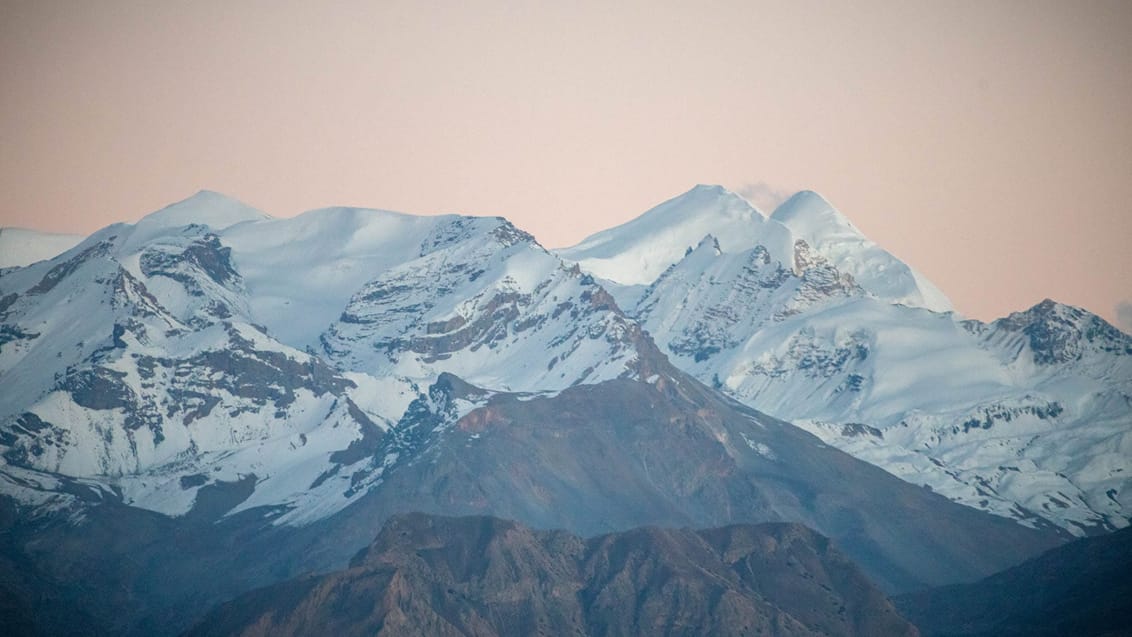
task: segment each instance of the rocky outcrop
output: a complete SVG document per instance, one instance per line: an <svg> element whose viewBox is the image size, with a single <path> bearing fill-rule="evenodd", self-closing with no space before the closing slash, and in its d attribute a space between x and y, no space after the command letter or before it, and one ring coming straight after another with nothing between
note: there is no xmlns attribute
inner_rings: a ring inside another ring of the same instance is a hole
<svg viewBox="0 0 1132 637"><path fill-rule="evenodd" d="M453 635L626 635L909 636L919 634L851 563L824 538L800 525L740 525L703 531L644 528L585 540L562 531L536 531L514 522L489 517L443 518L416 514L390 519L374 542L354 558L347 570L295 580L245 595L218 608L187 635Z"/></svg>
<svg viewBox="0 0 1132 637"><path fill-rule="evenodd" d="M648 382L616 380L594 385L580 385L549 396L488 392L471 388L450 375L444 377L391 428L368 463L357 465L359 484L378 484L340 517L340 547L359 546L368 530L396 513L419 511L440 514L491 514L543 528L562 528L589 535L646 525L699 526L770 522L800 522L830 537L886 590L895 591L976 579L1013 564L1059 542L1058 534L1025 528L1009 520L983 514L898 479L824 444L797 428L738 406L669 367Z"/></svg>

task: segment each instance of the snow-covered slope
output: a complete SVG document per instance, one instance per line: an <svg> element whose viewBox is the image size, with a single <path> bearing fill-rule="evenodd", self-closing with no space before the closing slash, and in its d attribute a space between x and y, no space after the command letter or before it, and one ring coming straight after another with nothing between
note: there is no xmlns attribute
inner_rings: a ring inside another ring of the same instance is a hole
<svg viewBox="0 0 1132 637"><path fill-rule="evenodd" d="M676 365L756 408L807 428L828 442L912 482L929 486L959 502L1036 525L1046 520L1075 531L1126 526L1132 505L1132 339L1090 313L1051 302L987 325L932 310L950 307L945 297L918 273L861 236L849 221L813 192L799 193L779 207L769 221L754 221L747 236L730 213L741 205L726 191L699 187L621 227L602 233L563 253L594 273L630 285L609 287L627 313L638 320ZM626 276L634 261L616 253L617 248L631 255L681 255L651 280L641 270ZM658 243L651 222L667 222L680 211L678 227L706 232L676 249L682 233ZM782 257L781 234L774 233L768 246L758 244L758 229L779 222L790 231L792 252ZM716 207L703 202L712 191Z"/></svg>
<svg viewBox="0 0 1132 637"><path fill-rule="evenodd" d="M573 247L557 251L563 258L576 262L593 275L624 285L650 284L668 267L682 258L689 246L694 245L706 235L713 234L720 239L722 248L731 252L763 244L778 260L784 258L789 252L792 241L786 229L777 223L770 223L763 214L741 197L718 186L698 185L690 191L666 201L627 223L595 234Z"/></svg>
<svg viewBox="0 0 1132 637"><path fill-rule="evenodd" d="M230 252L207 226L166 226L159 232L151 219L135 226L117 225L100 232L60 257L0 276L0 376L5 390L0 394L0 438L4 492L32 504L69 505L76 498L98 498L115 491L128 503L176 515L189 511L205 488L216 490L244 485L270 497L270 503L292 508L299 500L334 495L337 480L326 480L316 489L311 483L338 464L332 455L359 438L380 433L379 419L357 407L349 396L358 384L316 358L282 344L266 335L248 313L242 278L232 267ZM137 242L137 232L145 232L147 241Z"/></svg>
<svg viewBox="0 0 1132 637"><path fill-rule="evenodd" d="M925 288L913 277L868 277L889 259L840 225L827 231L768 220L739 198L709 186L669 203L630 234L611 232L584 263L613 264L603 275L621 278L642 262L654 269L653 281L612 286L549 252L501 218L418 217L374 210L331 208L277 220L227 197L206 191L134 223L110 225L51 260L0 270L0 504L15 515L7 556L26 565L34 600L76 594L116 632L139 632L207 603L301 571L334 568L367 543L381 521L397 511L503 513L540 525L603 532L645 524L692 526L764 520L801 521L827 533L894 591L980 576L1058 542L1062 532L1022 526L948 501L843 453L795 426L752 411L673 367L641 325L649 326L676 363L750 404L797 410L812 431L913 481L929 483L962 502L1017 516L1025 505L1059 523L1119 525L1097 502L1109 488L1116 512L1127 510L1127 443L1114 425L1129 392L1111 381L1126 374L1127 337L1073 309L1051 306L985 326L910 305ZM973 499L996 478L988 505ZM1092 431L1079 426L1085 414L1101 415ZM1075 464L1056 466L1053 448Z"/></svg>
<svg viewBox="0 0 1132 637"><path fill-rule="evenodd" d="M698 185L689 191L665 202L624 224L595 234L575 246L557 251L564 259L578 263L584 270L611 283L610 288L617 288L619 301L631 299L679 260L707 234L715 237L723 252L734 253L760 247L776 262L791 264L796 241L805 240L811 250L854 278L865 291L887 301L940 311L951 310L950 302L930 281L859 233L851 223L819 195L810 191L799 192L782 204L769 218L740 196L719 186Z"/></svg>
<svg viewBox="0 0 1132 637"><path fill-rule="evenodd" d="M83 499L112 498L170 514L207 510L218 514L267 505L281 522L309 522L339 510L380 482L387 458L374 456L385 430L404 419L441 375L447 372L490 391L546 393L622 377L654 380L665 356L701 380L760 410L797 423L837 447L960 502L1035 525L1049 522L1077 531L1126 526L1132 492L1132 339L1086 311L1049 302L990 324L961 320L931 282L868 240L820 196L803 191L766 218L741 198L718 187L701 186L565 252L571 266L502 218L453 216L418 217L377 210L329 208L279 220L223 195L205 191L132 224L113 224L52 259L0 271L0 488L23 502L59 508ZM454 406L458 413L476 406L466 400Z"/></svg>
<svg viewBox="0 0 1132 637"><path fill-rule="evenodd" d="M878 297L892 302L943 312L953 309L949 299L928 279L865 237L853 224L822 197L811 191L802 191L792 196L774 211L770 219L789 227L795 240L802 240L842 272L852 275L861 286Z"/></svg>
<svg viewBox="0 0 1132 637"><path fill-rule="evenodd" d="M481 386L511 391L558 390L582 382L597 382L626 375L639 364L639 328L620 314L609 295L589 277L566 266L504 220L455 218L440 221L422 244L419 256L389 269L359 289L321 339L327 356L341 367L385 375L405 376L423 382L445 370Z"/></svg>
<svg viewBox="0 0 1132 637"><path fill-rule="evenodd" d="M19 228L0 228L0 268L4 268L29 265L38 261L51 258L75 246L84 238L80 235L48 233Z"/></svg>
<svg viewBox="0 0 1132 637"><path fill-rule="evenodd" d="M263 505L277 507L284 522L305 522L332 513L362 495L356 464L365 460L368 483L381 480L366 452L440 374L451 370L483 386L529 391L557 391L574 384L642 374L655 350L594 280L542 249L533 239L501 218L417 217L373 210L326 209L279 221L218 193L203 192L139 220L107 227L55 259L0 272L0 478L3 491L29 504L65 506L76 498L122 497L129 504L177 515L227 497L232 512Z"/></svg>

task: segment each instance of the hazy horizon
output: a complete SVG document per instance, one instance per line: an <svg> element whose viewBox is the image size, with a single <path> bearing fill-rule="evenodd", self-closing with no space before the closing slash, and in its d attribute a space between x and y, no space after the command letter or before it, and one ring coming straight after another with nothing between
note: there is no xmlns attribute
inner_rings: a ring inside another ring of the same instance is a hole
<svg viewBox="0 0 1132 637"><path fill-rule="evenodd" d="M7 0L0 7L0 177L0 225L85 234L116 221L131 221L202 189L219 190L277 217L334 204L413 212L503 215L554 248L624 222L697 183L719 183L754 200L808 188L820 192L872 239L935 281L965 315L989 320L1048 298L1087 308L1130 330L1132 320L1132 227L1132 120L1126 113L1132 101L1132 7L1122 2L862 3L850 8L816 3L581 3L568 6L491 2L470 7L431 3L164 3L158 7L132 0L85 5Z"/></svg>

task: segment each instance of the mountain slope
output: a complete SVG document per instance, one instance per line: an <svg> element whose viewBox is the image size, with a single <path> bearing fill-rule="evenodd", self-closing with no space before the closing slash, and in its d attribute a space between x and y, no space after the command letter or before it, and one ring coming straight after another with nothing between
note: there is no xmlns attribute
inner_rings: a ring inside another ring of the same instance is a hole
<svg viewBox="0 0 1132 637"><path fill-rule="evenodd" d="M831 537L888 591L976 579L1059 543L1064 535L1048 528L1032 529L961 506L846 455L797 428L742 406L678 370L597 279L565 263L501 218L417 217L382 211L332 208L280 221L213 193L202 193L136 223L111 225L49 261L0 272L0 503L14 511L5 551L33 577L84 613L104 632L142 634L177 630L220 599L305 572L339 568L391 515L411 511L504 515L537 526L600 534L648 524L691 526L770 521L803 523ZM802 241L789 246L789 266L757 246L744 253L747 261L713 271L720 282L743 279L741 294L783 302L787 319L836 302L938 315L882 301ZM692 281L684 267L706 272L728 255L709 239L662 275L663 282ZM827 370L835 383L841 354L824 361L816 339L797 370ZM751 312L727 317L723 338L776 318ZM657 286L633 292L655 308L647 320L670 314ZM694 347L674 359L711 365L726 354ZM54 614L51 592L35 612ZM726 294L703 305L727 310ZM987 344L1016 341L985 334Z"/></svg>
<svg viewBox="0 0 1132 637"><path fill-rule="evenodd" d="M429 380L444 370L491 388L528 391L561 389L580 382L596 382L633 373L639 354L633 342L638 328L623 316L609 295L589 277L569 268L536 244L533 239L502 220L459 220L440 225L425 240L430 251L390 268L368 282L352 297L320 339L327 357L343 368Z"/></svg>
<svg viewBox="0 0 1132 637"><path fill-rule="evenodd" d="M623 225L597 233L573 247L557 251L567 260L576 262L594 275L623 285L649 284L670 265L680 259L688 247L710 232L723 237L728 250L750 247L751 240L764 244L777 256L789 250L791 239L787 230L781 224L768 222L763 214L740 197L717 186L699 185L689 191L663 203Z"/></svg>
<svg viewBox="0 0 1132 637"><path fill-rule="evenodd" d="M261 506L283 507L285 520L299 522L327 515L361 494L345 469L361 456L348 449L369 446L445 368L494 387L549 390L637 373L639 330L589 277L570 269L502 218L426 217L356 209L328 209L280 221L217 193L203 192L139 220L106 228L55 259L4 272L0 279L0 369L6 387L0 398L0 440L4 491L31 506L61 508L77 505L75 490L179 516L202 504L210 488L234 493L220 514Z"/></svg>
<svg viewBox="0 0 1132 637"><path fill-rule="evenodd" d="M260 506L215 517L241 495L212 484L201 489L198 506L185 516L171 517L124 505L112 497L85 502L80 515L31 517L18 513L0 529L0 556L20 565L32 618L55 632L71 631L73 614L59 614L62 608L74 608L91 634L148 635L177 633L215 604L242 592L308 573L341 568L391 516L412 511L507 516L539 528L566 528L586 536L648 525L699 527L775 521L801 522L827 535L886 591L901 591L980 578L1060 543L1060 537L961 506L833 449L801 430L750 411L658 362L651 382L621 379L574 387L545 396L488 392L444 374L381 438L352 445L337 457L348 469L328 472L327 480L341 474L348 482L352 498L344 508L323 510L318 519L280 519L278 507Z"/></svg>
<svg viewBox="0 0 1132 637"><path fill-rule="evenodd" d="M1132 634L1132 529L1124 529L1109 535L1083 539L1052 550L1013 568L975 583L941 588L903 596L897 600L898 606L924 630L925 635L953 636L1028 635L1037 636L1072 635L1084 637Z"/></svg>
<svg viewBox="0 0 1132 637"><path fill-rule="evenodd" d="M740 196L719 186L700 185L653 208L627 223L598 233L569 248L557 250L565 260L578 263L584 270L615 285L610 289L621 299L656 281L666 268L680 261L687 250L709 234L716 238L722 251L734 254L761 246L773 261L790 263L797 240L803 240L818 253L855 279L869 293L885 300L940 311L951 310L950 301L924 277L859 233L846 219L818 194L808 191L798 193L782 204L769 218Z"/></svg>
<svg viewBox="0 0 1132 637"><path fill-rule="evenodd" d="M0 371L6 382L0 401L0 440L5 491L30 505L74 506L74 491L108 497L171 514L187 513L207 485L258 484L287 474L289 482L305 473L314 479L333 452L378 427L348 396L357 384L310 355L282 345L263 332L248 314L242 279L232 266L230 252L206 226L183 226L159 233L150 221L134 227L111 227L54 260L6 273L1 280L5 342L0 350ZM270 486L285 489L272 495L277 505L308 497L309 483L284 485L277 480Z"/></svg>
<svg viewBox="0 0 1132 637"><path fill-rule="evenodd" d="M825 539L798 525L735 526L698 532L647 528L585 540L562 531L536 531L513 522L492 518L441 518L412 514L389 520L372 544L353 559L348 570L294 581L251 593L218 608L188 635L298 635L328 632L343 635L615 635L916 635L916 630L896 614L888 601Z"/></svg>
<svg viewBox="0 0 1132 637"><path fill-rule="evenodd" d="M398 456L384 471L381 483L343 513L336 534L342 544L358 546L372 528L398 512L422 511L441 514L493 514L544 528L563 528L589 535L646 525L697 526L752 522L800 522L834 539L885 590L906 590L927 584L974 579L1012 564L1060 541L1055 533L1027 529L1011 521L977 512L907 483L822 443L807 433L729 401L661 362L648 383L626 379L574 386L552 396L488 393L445 375L384 439L373 457ZM330 562L349 558L339 552Z"/></svg>
<svg viewBox="0 0 1132 637"><path fill-rule="evenodd" d="M803 241L840 271L849 274L865 289L890 302L942 312L950 311L952 307L945 294L925 277L868 239L845 217L820 195L811 191L802 191L794 195L774 210L770 218L790 228L795 241Z"/></svg>
<svg viewBox="0 0 1132 637"><path fill-rule="evenodd" d="M684 254L646 285L608 286L622 307L645 328L677 366L747 404L808 429L822 439L914 483L925 485L959 502L1033 525L1053 523L1080 535L1127 526L1132 491L1132 339L1092 314L1050 301L988 325L912 306L944 307L934 288L913 270L865 239L847 220L814 193L802 192L786 202L767 221L756 221L746 230L726 215L738 198L724 194L703 204L704 190L695 190L660 209L668 216L674 206L687 213L680 223L711 234L690 239ZM610 253L593 256L593 240L567 251L596 274L618 275L603 264L618 262L617 247L629 255L649 251L647 240L613 230L597 236ZM759 227L780 221L795 237L790 252L783 256L780 236L758 245ZM651 210L629 224L646 225L658 213ZM679 205L683 199L701 201L701 207Z"/></svg>

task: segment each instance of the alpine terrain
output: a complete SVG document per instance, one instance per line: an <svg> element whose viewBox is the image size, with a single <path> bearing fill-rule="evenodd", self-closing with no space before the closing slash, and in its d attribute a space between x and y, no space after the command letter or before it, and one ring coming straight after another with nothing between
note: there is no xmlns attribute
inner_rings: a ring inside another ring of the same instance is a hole
<svg viewBox="0 0 1132 637"><path fill-rule="evenodd" d="M900 609L917 623L925 635L978 636L1006 635L1099 637L1132 634L1132 528L1126 528L1108 535L1085 538L1052 550L1017 566L974 583L950 586L905 595L897 599Z"/></svg>
<svg viewBox="0 0 1132 637"><path fill-rule="evenodd" d="M188 635L305 635L331 632L342 635L555 635L559 634L682 635L691 630L718 635L918 635L914 627L898 616L890 602L828 540L799 525L740 525L702 531L649 528L585 539L560 531L536 531L513 522L490 518L436 518L418 514L391 518L373 543L356 555L346 570L289 582L248 594L217 609Z"/></svg>
<svg viewBox="0 0 1132 637"><path fill-rule="evenodd" d="M861 578L890 594L979 580L1061 544L1075 534L1099 534L1128 525L1132 447L1132 339L1086 311L1049 302L988 324L961 319L928 280L867 239L817 195L801 192L768 217L719 187L698 187L627 224L555 253L501 217L419 216L356 208L327 208L280 220L207 190L129 224L113 224L59 252L30 234L22 257L0 271L0 610L24 634L176 634L196 624L201 634L250 630L303 632L331 600L359 622L338 632L397 625L512 634L546 623L648 634L647 626L698 625L718 611L782 634L868 634L876 620L898 634L912 631ZM830 608L807 615L786 591L825 602ZM633 618L609 614L630 599L640 602ZM676 601L687 606L679 618L657 609ZM435 516L496 516L455 521Z"/></svg>
<svg viewBox="0 0 1132 637"><path fill-rule="evenodd" d="M863 236L851 222L815 192L799 192L767 216L737 195L717 186L698 186L623 225L595 235L558 253L600 279L628 315L640 322L676 366L746 404L807 429L827 443L958 502L1033 526L1056 525L1078 536L1127 527L1132 498L1132 339L1094 314L1049 300L990 323L964 319L925 277Z"/></svg>

